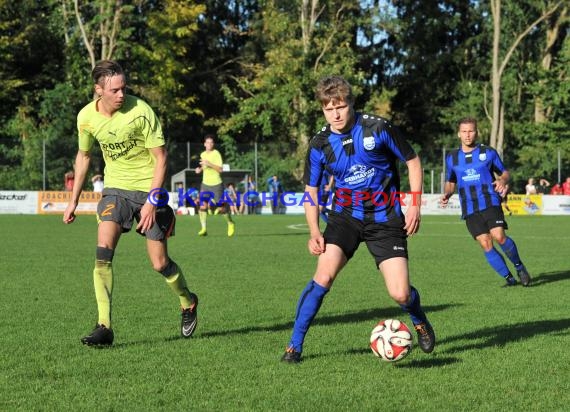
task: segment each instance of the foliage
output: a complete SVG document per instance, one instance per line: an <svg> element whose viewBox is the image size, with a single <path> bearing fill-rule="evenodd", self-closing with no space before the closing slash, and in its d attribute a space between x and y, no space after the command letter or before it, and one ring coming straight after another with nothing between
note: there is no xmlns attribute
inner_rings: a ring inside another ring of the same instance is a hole
<svg viewBox="0 0 570 412"><path fill-rule="evenodd" d="M285 168L277 174L300 179L302 161L309 138L321 120L317 120L318 110L313 100L314 85L319 78L328 74L343 74L353 81L359 74L351 71L357 58L353 46L355 29L352 18L358 11L350 1L332 1L321 5L323 12L316 17L301 1L291 2L267 1L262 8L262 23L254 33L252 41L257 41L265 47L264 61L249 61L245 73L237 79L237 88L223 87L226 98L237 106L237 112L220 124L219 134L237 139L245 134L252 140L259 142L281 142L281 149L275 154L277 159L293 154L294 164L287 162L282 163Z"/></svg>
<svg viewBox="0 0 570 412"><path fill-rule="evenodd" d="M276 173L292 187L299 186L308 139L324 124L312 92L319 77L335 73L345 76L355 87L356 107L392 118L404 131L421 154L426 169L440 166L442 149L456 146L455 121L466 114L478 117L482 142L491 142L493 120L491 80L493 25L489 2L453 0L346 1L223 0L113 0L78 1L77 17L74 0L0 0L0 188L36 188L42 186L41 153L45 139L48 160L47 186L60 187L60 173L71 166L76 145L75 113L92 98L91 68L97 58L117 58L127 71L130 90L148 101L157 110L169 140L169 150L176 151L187 143L199 144L206 133L218 134L225 158L234 166L252 168L253 157L242 148L259 143L259 176ZM500 51L503 57L521 33L556 5L560 7L520 39L502 73L500 91L504 107L504 159L517 180L534 169L551 176L557 168L543 151L564 146L568 128L568 74L568 4L553 0L502 0ZM176 163L183 160L183 151L170 156Z"/></svg>
<svg viewBox="0 0 570 412"><path fill-rule="evenodd" d="M179 125L188 119L190 115L202 115L201 111L195 104L196 96L188 91L189 77L193 71L192 57L189 53L188 45L196 34L198 26L197 22L200 15L205 12L205 7L192 1L165 0L160 8L149 11L145 36L146 43L134 48L134 56L142 60L141 65L148 69L144 71L138 70L138 83L134 90L146 96L151 104L157 108L168 126L175 122Z"/></svg>

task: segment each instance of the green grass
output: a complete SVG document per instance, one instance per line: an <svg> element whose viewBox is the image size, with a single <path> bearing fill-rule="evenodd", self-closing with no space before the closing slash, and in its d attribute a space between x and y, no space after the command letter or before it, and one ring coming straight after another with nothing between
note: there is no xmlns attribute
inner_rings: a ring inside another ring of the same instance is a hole
<svg viewBox="0 0 570 412"><path fill-rule="evenodd" d="M302 216L238 216L236 238L226 238L223 218L211 217L208 238L197 238L198 218L186 216L178 218L176 235L169 244L170 253L183 269L191 288L200 295L199 325L194 339L180 340L178 302L159 275L151 271L142 237L130 232L121 239L115 258L114 324L115 346L109 349L84 348L78 340L94 326L96 310L91 276L95 252L96 232L94 216L82 216L71 226L62 225L60 216L2 216L0 332L0 410L277 410L298 411L311 410L556 411L568 410L570 385L570 338L568 240L570 221L567 217L511 217L509 234L514 238L534 280L532 287L501 288L503 281L491 271L478 247L457 217L424 216L422 231L409 242L412 283L417 287L439 338L435 352L427 356L416 347L408 357L394 365L377 360L368 347L369 334L377 321L394 316L411 324L389 297L364 244L339 277L324 302L305 343L304 361L299 365L282 364L279 359L289 339L297 297L314 272L315 260L306 250L307 234Z"/></svg>

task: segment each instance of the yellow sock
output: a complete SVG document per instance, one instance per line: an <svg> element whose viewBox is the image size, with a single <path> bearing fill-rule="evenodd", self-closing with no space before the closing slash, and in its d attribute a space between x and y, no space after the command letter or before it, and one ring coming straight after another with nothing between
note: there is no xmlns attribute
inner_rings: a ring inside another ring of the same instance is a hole
<svg viewBox="0 0 570 412"><path fill-rule="evenodd" d="M176 273L165 278L168 285L177 296L179 297L181 306L185 309L191 307L193 303L190 297L190 292L187 286L184 276L179 268Z"/></svg>
<svg viewBox="0 0 570 412"><path fill-rule="evenodd" d="M111 306L112 300L113 278L112 263L104 261L97 260L95 266L93 273L94 285L95 292L98 310L98 324L104 325L108 328L111 328Z"/></svg>
<svg viewBox="0 0 570 412"><path fill-rule="evenodd" d="M201 210L199 212L199 218L202 229L206 229L207 213L207 211Z"/></svg>

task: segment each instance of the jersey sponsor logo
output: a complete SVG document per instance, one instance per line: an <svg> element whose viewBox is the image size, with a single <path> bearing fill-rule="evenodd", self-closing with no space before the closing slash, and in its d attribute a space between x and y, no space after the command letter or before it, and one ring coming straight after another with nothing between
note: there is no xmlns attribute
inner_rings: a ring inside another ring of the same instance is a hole
<svg viewBox="0 0 570 412"><path fill-rule="evenodd" d="M115 207L115 204L107 204L105 208L101 214L101 216L110 216L112 213L112 209L116 208Z"/></svg>
<svg viewBox="0 0 570 412"><path fill-rule="evenodd" d="M465 170L464 174L466 175L462 176L462 180L466 182L471 181L476 181L480 180L480 174L474 169L470 168Z"/></svg>
<svg viewBox="0 0 570 412"><path fill-rule="evenodd" d="M375 145L375 143L374 136L366 136L368 137L364 137L363 142L364 147L366 150L370 150L374 149Z"/></svg>
<svg viewBox="0 0 570 412"><path fill-rule="evenodd" d="M350 167L349 172L353 174L345 178L343 182L350 184L357 184L363 182L367 179L375 175L375 169L373 168L368 169L367 166L361 164L357 164Z"/></svg>
<svg viewBox="0 0 570 412"><path fill-rule="evenodd" d="M345 145L353 143L353 139L351 138L347 139L342 141L342 145L345 146Z"/></svg>
<svg viewBox="0 0 570 412"><path fill-rule="evenodd" d="M479 159L480 161L484 161L488 158L487 157L486 153L480 153L479 155Z"/></svg>

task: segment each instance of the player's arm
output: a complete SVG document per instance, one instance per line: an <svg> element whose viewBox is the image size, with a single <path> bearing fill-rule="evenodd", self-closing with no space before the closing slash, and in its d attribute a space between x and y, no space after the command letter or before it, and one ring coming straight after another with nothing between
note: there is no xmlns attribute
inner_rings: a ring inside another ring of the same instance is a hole
<svg viewBox="0 0 570 412"><path fill-rule="evenodd" d="M220 166L209 161L205 159L202 159L201 161L201 165L200 169L202 170L205 168L211 168L215 170L219 173L222 173L223 169L222 166Z"/></svg>
<svg viewBox="0 0 570 412"><path fill-rule="evenodd" d="M421 195L423 187L423 172L419 155L406 162L408 169L411 199L408 202L408 206L405 217L405 225L404 229L406 230L408 235L412 235L418 232L420 226L421 214L420 216L421 202Z"/></svg>
<svg viewBox="0 0 570 412"><path fill-rule="evenodd" d="M314 255L319 255L325 251L325 242L319 227L318 187L316 187L305 185L305 192L309 194L311 201L304 202L305 216L309 228L310 236L308 243L309 252Z"/></svg>
<svg viewBox="0 0 570 412"><path fill-rule="evenodd" d="M445 208L448 204L449 200L455 192L456 184L455 182L447 181L445 184L444 188L444 192L441 197L440 199L440 203L441 207Z"/></svg>
<svg viewBox="0 0 570 412"><path fill-rule="evenodd" d="M209 168L213 169L219 173L222 173L223 169L222 164L223 166L223 161L221 157L218 152L213 152L216 154L213 157L212 161L205 159L201 159L200 163L202 170L205 168Z"/></svg>
<svg viewBox="0 0 570 412"><path fill-rule="evenodd" d="M89 152L78 150L75 161L74 172L75 178L71 198L64 212L63 218L63 222L67 224L72 223L75 219L75 215L74 213L77 207L82 190L90 164L90 156Z"/></svg>
<svg viewBox="0 0 570 412"><path fill-rule="evenodd" d="M165 179L167 170L167 154L165 146L160 146L149 149L151 156L153 156L155 160L155 165L153 177L150 189L150 191L161 189ZM150 229L154 224L156 217L156 204L151 203L151 202L148 198L141 210L141 218L136 229L143 233Z"/></svg>
<svg viewBox="0 0 570 412"><path fill-rule="evenodd" d="M495 188L495 191L499 193L501 197L506 194L508 187L508 183L510 179L510 173L506 170L504 170L501 175L497 178L493 184Z"/></svg>

